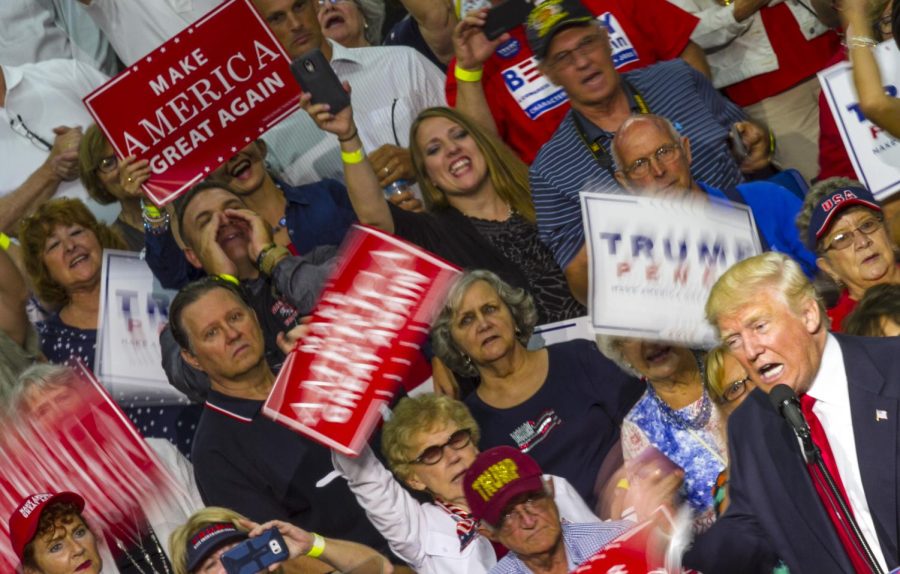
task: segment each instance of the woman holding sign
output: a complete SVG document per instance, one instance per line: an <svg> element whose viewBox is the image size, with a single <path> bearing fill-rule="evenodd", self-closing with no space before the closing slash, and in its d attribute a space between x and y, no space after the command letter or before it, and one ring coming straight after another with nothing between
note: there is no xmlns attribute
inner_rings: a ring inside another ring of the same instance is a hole
<svg viewBox="0 0 900 574"><path fill-rule="evenodd" d="M312 104L310 94L304 94L300 102L320 128L337 136L341 147L347 188L359 221L396 235L428 250L461 267L490 269L511 284L526 289L535 297L539 324L585 315L587 311L572 297L564 276L549 250L539 239L528 181L527 167L501 142L454 109L430 108L421 112L411 127L410 150L417 178L429 213L411 213L395 207L386 200L377 176L367 158L349 106L332 115L327 104Z"/></svg>
<svg viewBox="0 0 900 574"><path fill-rule="evenodd" d="M445 396L424 394L401 399L382 430L382 451L391 471L387 470L367 446L356 459L333 452L334 467L346 478L353 493L371 521L388 542L392 551L420 574L485 574L496 564L498 557L490 541L479 533L478 523L471 515L463 489L463 476L478 455L479 426L463 403ZM551 483L561 517L573 523L594 522L598 521L568 482L562 478L545 475L545 480ZM417 501L401 483L420 493L427 502Z"/></svg>

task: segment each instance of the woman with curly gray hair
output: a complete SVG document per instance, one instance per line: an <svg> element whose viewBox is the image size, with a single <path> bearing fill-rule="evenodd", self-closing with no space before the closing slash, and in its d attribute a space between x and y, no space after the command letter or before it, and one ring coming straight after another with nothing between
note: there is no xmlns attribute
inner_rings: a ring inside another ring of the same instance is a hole
<svg viewBox="0 0 900 574"><path fill-rule="evenodd" d="M464 400L482 429L481 449L505 444L515 446L532 456L545 471L566 478L593 509L598 502L595 485L599 470L608 454L615 453L622 419L643 391L642 385L620 370L600 353L592 342L584 340L567 341L536 350L528 350L526 346L535 325L536 315L531 297L521 289L511 287L488 270L468 271L454 286L432 330L432 341L436 355L458 374L480 377L479 387Z"/></svg>

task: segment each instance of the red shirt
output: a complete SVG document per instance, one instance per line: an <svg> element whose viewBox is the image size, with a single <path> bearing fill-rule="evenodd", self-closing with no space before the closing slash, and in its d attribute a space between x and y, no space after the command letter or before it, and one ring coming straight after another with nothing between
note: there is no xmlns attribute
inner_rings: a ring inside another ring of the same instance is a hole
<svg viewBox="0 0 900 574"><path fill-rule="evenodd" d="M537 69L537 63L527 43L524 26L511 31L512 38L500 46L484 65L482 82L487 100L501 137L529 165L543 144L550 139L569 108L568 98L563 89L550 83ZM699 19L664 0L584 0L584 5L603 22L607 25L613 50L613 58L617 71L622 72L678 57L684 50ZM449 105L455 106L457 85L453 72L455 60L450 63L447 74L446 94Z"/></svg>
<svg viewBox="0 0 900 574"><path fill-rule="evenodd" d="M841 294L835 306L827 310L828 315L831 320L831 324L830 331L837 333L842 332L842 322L857 306L858 302L850 297L848 290L845 289Z"/></svg>
<svg viewBox="0 0 900 574"><path fill-rule="evenodd" d="M832 177L844 177L856 179L857 175L849 158L835 119L827 102L824 92L819 93L819 152L818 156L819 172L816 179L820 180ZM826 67L846 59L846 50L839 50Z"/></svg>
<svg viewBox="0 0 900 574"><path fill-rule="evenodd" d="M740 106L748 106L767 98L784 92L828 66L835 53L840 50L840 40L837 34L831 30L811 40L806 40L801 31L797 22L786 3L764 7L759 11L774 53L778 60L778 69L746 79L723 89L727 97Z"/></svg>

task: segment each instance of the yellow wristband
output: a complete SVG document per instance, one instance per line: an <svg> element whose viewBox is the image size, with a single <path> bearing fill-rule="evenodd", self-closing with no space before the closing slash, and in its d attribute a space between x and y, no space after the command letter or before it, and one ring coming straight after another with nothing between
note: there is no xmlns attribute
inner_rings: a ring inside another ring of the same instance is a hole
<svg viewBox="0 0 900 574"><path fill-rule="evenodd" d="M4 233L0 232L0 247L3 251L7 251L10 245L11 241L9 237Z"/></svg>
<svg viewBox="0 0 900 574"><path fill-rule="evenodd" d="M776 148L776 140L774 132L771 130L769 130L769 155L771 156L775 154Z"/></svg>
<svg viewBox="0 0 900 574"><path fill-rule="evenodd" d="M351 165L361 163L364 159L365 156L361 147L355 151L351 152L347 152L341 151L341 156L343 163Z"/></svg>
<svg viewBox="0 0 900 574"><path fill-rule="evenodd" d="M224 280L237 286L239 286L239 280L234 276L229 274L225 274L223 273L218 275L218 277Z"/></svg>
<svg viewBox="0 0 900 574"><path fill-rule="evenodd" d="M457 80L465 82L477 82L482 79L483 71L482 69L474 70L468 70L457 66L454 67L454 75Z"/></svg>
<svg viewBox="0 0 900 574"><path fill-rule="evenodd" d="M313 558L317 558L322 555L325 549L325 539L320 535L316 533L312 532L314 539L313 545L307 553L306 556Z"/></svg>
<svg viewBox="0 0 900 574"><path fill-rule="evenodd" d="M146 215L151 218L157 218L161 217L161 213L159 209L154 205L149 203L143 206L143 210Z"/></svg>

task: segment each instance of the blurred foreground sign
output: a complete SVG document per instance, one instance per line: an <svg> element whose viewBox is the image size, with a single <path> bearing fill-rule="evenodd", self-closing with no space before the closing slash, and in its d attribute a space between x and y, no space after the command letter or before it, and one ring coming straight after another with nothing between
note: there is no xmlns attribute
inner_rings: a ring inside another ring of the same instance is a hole
<svg viewBox="0 0 900 574"><path fill-rule="evenodd" d="M705 320L703 310L710 288L720 275L734 263L762 252L752 214L747 206L697 197L681 202L644 197L582 192L581 197L589 260L589 310L593 329L600 334L671 341L688 345L709 346L715 343L713 330Z"/></svg>
<svg viewBox="0 0 900 574"><path fill-rule="evenodd" d="M408 374L452 283L459 274L457 269L426 251L372 228L355 226L343 244L339 263L312 316L309 333L288 357L263 408L266 416L344 454L357 455L380 419L380 410L392 400L395 390Z"/></svg>
<svg viewBox="0 0 900 574"><path fill-rule="evenodd" d="M132 155L149 160L153 175L142 188L158 206L170 202L268 129L298 108L300 89L289 68L290 61L277 40L248 0L226 0L222 4L86 97L83 101L120 158Z"/></svg>
<svg viewBox="0 0 900 574"><path fill-rule="evenodd" d="M176 292L161 287L147 264L137 253L117 250L104 250L101 280L101 299L95 364L97 376L120 404L135 406L170 404L187 404L187 399L169 383L163 369L159 334L168 321L168 307Z"/></svg>
<svg viewBox="0 0 900 574"><path fill-rule="evenodd" d="M860 181L881 201L900 190L900 142L865 118L859 108L859 102L853 82L851 62L843 61L818 73L823 91L836 122L849 157ZM900 52L892 39L876 47L872 52L877 58L886 94L897 98L900 85Z"/></svg>
<svg viewBox="0 0 900 574"><path fill-rule="evenodd" d="M16 406L16 415L4 419L0 447L0 516L0 572L17 572L18 561L10 545L7 519L27 496L37 493L72 491L84 497L87 502L85 511L89 522L99 528L107 539L121 540L128 546L136 543L143 530L145 510L182 489L165 469L133 425L90 372L79 362L72 369L64 370L60 375L32 388Z"/></svg>

